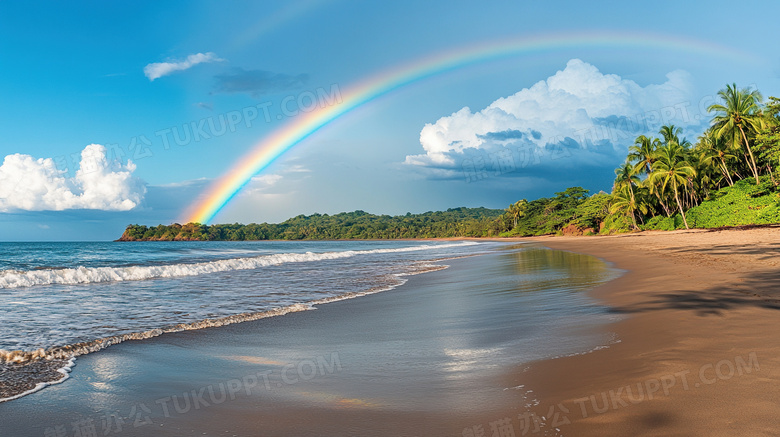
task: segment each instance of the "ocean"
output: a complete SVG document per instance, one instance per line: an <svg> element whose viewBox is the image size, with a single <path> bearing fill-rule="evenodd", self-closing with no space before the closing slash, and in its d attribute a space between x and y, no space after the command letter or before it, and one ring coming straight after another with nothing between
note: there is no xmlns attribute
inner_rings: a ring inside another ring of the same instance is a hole
<svg viewBox="0 0 780 437"><path fill-rule="evenodd" d="M0 400L11 400L65 380L76 358L128 340L142 340L166 333L220 326L315 309L317 305L391 290L406 282L408 276L446 268L448 260L490 254L503 256L511 267L491 275L491 294L504 293L495 317L513 324L523 323L555 329L525 335L529 338L512 338L511 342L535 345L528 359L539 359L556 355L586 352L608 344L612 339L578 334L576 327L609 322L606 310L581 292L615 277L619 273L594 258L514 243L462 241L360 241L314 242L286 242L0 243L0 322L3 327L0 341ZM469 277L452 286L473 291L469 305L474 314L484 310L480 277Z"/></svg>

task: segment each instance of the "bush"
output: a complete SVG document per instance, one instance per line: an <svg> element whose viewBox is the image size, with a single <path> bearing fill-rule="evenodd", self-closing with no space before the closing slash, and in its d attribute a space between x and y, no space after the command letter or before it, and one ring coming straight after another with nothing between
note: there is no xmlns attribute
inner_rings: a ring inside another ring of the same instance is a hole
<svg viewBox="0 0 780 437"><path fill-rule="evenodd" d="M750 178L737 182L734 186L721 189L713 199L704 202L700 205L690 209L687 213L689 225L696 228L710 228L726 226L735 226L753 224L767 224L780 222L780 199L774 191L774 187L770 181L765 180L757 186Z"/></svg>
<svg viewBox="0 0 780 437"><path fill-rule="evenodd" d="M767 224L780 223L780 199L773 184L765 177L759 185L755 184L752 179L746 179L739 181L732 187L726 187L712 194L711 198L686 212L686 217L691 228L714 228L726 226L736 226L754 224ZM672 230L685 228L681 214L670 217L657 216L649 220L642 228L646 230Z"/></svg>
<svg viewBox="0 0 780 437"><path fill-rule="evenodd" d="M644 230L660 230L668 231L676 229L674 217L656 216L649 220L642 228Z"/></svg>
<svg viewBox="0 0 780 437"><path fill-rule="evenodd" d="M610 234L630 232L632 226L630 218L626 216L622 215L614 214L607 216L603 223L604 225L599 234Z"/></svg>

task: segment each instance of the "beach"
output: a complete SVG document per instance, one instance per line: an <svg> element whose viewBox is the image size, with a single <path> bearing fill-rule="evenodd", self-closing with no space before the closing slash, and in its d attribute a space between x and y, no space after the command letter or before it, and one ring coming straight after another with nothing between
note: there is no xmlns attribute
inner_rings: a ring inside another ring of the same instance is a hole
<svg viewBox="0 0 780 437"><path fill-rule="evenodd" d="M242 435L450 435L457 420L470 417L469 423L515 403L521 392L503 384L505 372L518 363L577 353L587 353L613 341L609 330L602 329L616 317L586 294L588 290L621 274L593 256L546 249L534 244L505 242L460 246L475 254L442 259L434 263L447 268L401 277L409 282L394 288L359 297L314 304L314 309L224 326L164 334L157 337L128 341L78 358L68 381L0 405L4 430L15 436L85 435L81 427L91 425L107 435Z"/></svg>
<svg viewBox="0 0 780 437"><path fill-rule="evenodd" d="M621 339L620 343L592 354L535 363L528 372L518 368L510 378L511 384L522 383L534 388L542 403L535 413L547 415L551 406L559 414L561 434L576 436L686 436L777 435L780 428L780 336L780 268L780 229L772 227L747 230L702 230L646 233L590 238L565 237L532 239L548 247L591 254L611 261L628 274L593 290L592 295L627 317L610 327ZM570 413L562 413L559 405L567 408Z"/></svg>
<svg viewBox="0 0 780 437"><path fill-rule="evenodd" d="M778 228L745 230L655 232L601 237L543 237L520 240L504 252L441 261L450 268L408 277L408 283L388 291L320 305L316 309L226 326L168 334L141 341L130 341L79 358L68 381L0 406L4 436L76 435L75 429L92 424L97 434L131 436L440 435L649 436L778 435L780 362L778 264ZM549 294L528 293L520 278L534 275L543 265L550 269L531 288L547 287ZM535 310L517 317L523 306L532 304ZM517 260L517 253L534 254Z"/></svg>

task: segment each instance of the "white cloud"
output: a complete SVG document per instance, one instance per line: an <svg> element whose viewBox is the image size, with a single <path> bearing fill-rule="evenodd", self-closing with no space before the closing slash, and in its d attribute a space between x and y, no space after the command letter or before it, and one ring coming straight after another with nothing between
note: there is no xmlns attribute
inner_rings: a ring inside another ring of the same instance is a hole
<svg viewBox="0 0 780 437"><path fill-rule="evenodd" d="M157 187L166 188L170 188L193 187L191 186L201 187L213 181L211 179L204 177L200 178L194 179L177 182L168 183L164 184L156 185Z"/></svg>
<svg viewBox="0 0 780 437"><path fill-rule="evenodd" d="M307 173L311 172L311 170L302 165L298 164L288 165L284 170L284 173Z"/></svg>
<svg viewBox="0 0 780 437"><path fill-rule="evenodd" d="M136 167L129 159L126 165L116 162L107 162L105 146L91 143L81 153L81 161L74 177L67 177L65 172L57 169L52 158L35 158L29 155L15 154L6 156L0 166L0 211L24 210L33 211L48 210L89 209L123 211L135 208L143 199L146 190L143 182L131 175Z"/></svg>
<svg viewBox="0 0 780 437"><path fill-rule="evenodd" d="M200 53L189 55L185 60L181 61L154 63L150 63L144 67L144 73L149 80L152 81L160 77L168 75L174 72L186 70L198 64L223 61L223 59L218 58L216 54L212 52L208 52L206 53Z"/></svg>
<svg viewBox="0 0 780 437"><path fill-rule="evenodd" d="M603 74L595 66L574 58L568 62L565 69L515 94L495 101L477 113L466 107L431 124L426 124L419 135L425 154L406 156L405 163L435 169L455 169L468 153L489 153L519 145L541 149L557 144L566 144L569 150L580 149L593 153L622 152L639 134L656 133L661 124L670 123L680 126L699 124L686 111L693 109L687 107L693 96L690 74L681 70L668 73L663 84L643 86L614 74Z"/></svg>
<svg viewBox="0 0 780 437"><path fill-rule="evenodd" d="M285 168L281 173L257 175L251 178L250 182L241 191L240 196L245 197L261 196L270 197L278 196L286 192L285 188L278 187L278 184L285 179L284 175L292 172Z"/></svg>
<svg viewBox="0 0 780 437"><path fill-rule="evenodd" d="M278 174L268 174L262 175L252 177L250 183L258 183L267 186L273 186L283 178L283 176Z"/></svg>

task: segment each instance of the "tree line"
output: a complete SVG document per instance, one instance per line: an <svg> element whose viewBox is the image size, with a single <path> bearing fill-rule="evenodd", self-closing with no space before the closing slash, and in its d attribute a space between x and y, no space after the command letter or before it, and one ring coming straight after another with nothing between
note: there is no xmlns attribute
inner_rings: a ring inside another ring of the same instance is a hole
<svg viewBox="0 0 780 437"><path fill-rule="evenodd" d="M234 241L257 240L312 240L367 239L434 238L463 237L482 237L497 236L500 231L496 226L496 219L503 215L504 211L499 209L475 208L460 207L443 211L395 216L370 214L363 211L357 211L332 215L325 214L301 215L277 224L223 224L207 225L196 223L147 226L134 224L127 227L119 241Z"/></svg>

